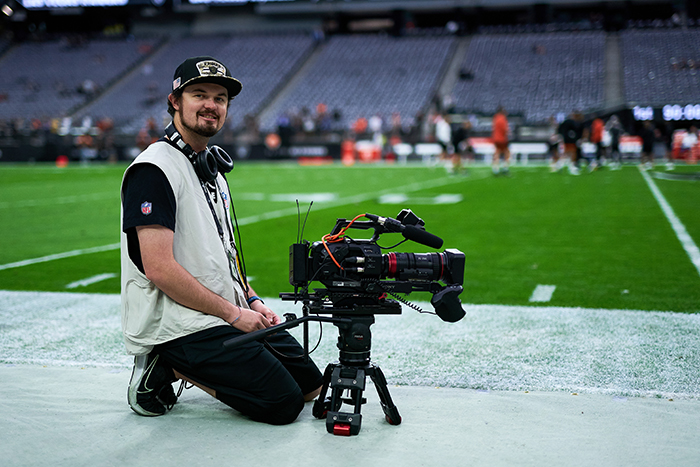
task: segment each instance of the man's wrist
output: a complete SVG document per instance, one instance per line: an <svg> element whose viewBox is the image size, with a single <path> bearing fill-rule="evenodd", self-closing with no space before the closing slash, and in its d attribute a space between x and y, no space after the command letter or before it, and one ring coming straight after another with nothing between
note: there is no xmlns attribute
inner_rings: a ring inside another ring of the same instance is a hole
<svg viewBox="0 0 700 467"><path fill-rule="evenodd" d="M243 312L242 308L238 306L236 306L239 312L237 317L232 321L228 324L233 325L241 318Z"/></svg>
<svg viewBox="0 0 700 467"><path fill-rule="evenodd" d="M264 301L259 297L255 295L250 297L247 300L248 305L250 306L256 301L260 301L263 305L264 303Z"/></svg>

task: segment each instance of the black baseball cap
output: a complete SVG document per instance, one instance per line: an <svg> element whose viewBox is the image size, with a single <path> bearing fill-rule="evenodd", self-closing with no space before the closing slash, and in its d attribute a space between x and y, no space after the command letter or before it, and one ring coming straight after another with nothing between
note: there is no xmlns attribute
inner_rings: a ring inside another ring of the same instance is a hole
<svg viewBox="0 0 700 467"><path fill-rule="evenodd" d="M176 70L173 79L172 92L184 89L185 86L199 82L207 82L217 84L226 88L228 92L228 98L231 99L240 93L242 86L238 80L232 77L230 72L227 67L213 57L207 56L198 56L186 59Z"/></svg>

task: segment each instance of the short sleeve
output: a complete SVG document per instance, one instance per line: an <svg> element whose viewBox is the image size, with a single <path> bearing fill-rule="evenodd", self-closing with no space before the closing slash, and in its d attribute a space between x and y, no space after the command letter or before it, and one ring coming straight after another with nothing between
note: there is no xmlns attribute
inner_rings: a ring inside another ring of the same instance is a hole
<svg viewBox="0 0 700 467"><path fill-rule="evenodd" d="M131 168L125 179L123 190L123 231L145 225L161 225L175 231L175 225L176 203L172 188L167 178L161 169L155 165L147 163L138 164Z"/></svg>

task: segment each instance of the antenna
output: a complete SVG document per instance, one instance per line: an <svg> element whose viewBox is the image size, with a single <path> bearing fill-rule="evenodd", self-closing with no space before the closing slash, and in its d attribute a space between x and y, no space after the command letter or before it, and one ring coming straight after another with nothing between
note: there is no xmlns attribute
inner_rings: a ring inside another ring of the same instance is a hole
<svg viewBox="0 0 700 467"><path fill-rule="evenodd" d="M302 240L303 240L303 232L305 228L306 222L307 222L310 211L313 204L313 201L311 201L308 208L304 221L301 231L301 233L300 237L301 237L298 242Z"/></svg>
<svg viewBox="0 0 700 467"><path fill-rule="evenodd" d="M299 243L300 241L300 210L299 201L300 200L296 199L297 211L298 211L297 234L297 239L296 243Z"/></svg>

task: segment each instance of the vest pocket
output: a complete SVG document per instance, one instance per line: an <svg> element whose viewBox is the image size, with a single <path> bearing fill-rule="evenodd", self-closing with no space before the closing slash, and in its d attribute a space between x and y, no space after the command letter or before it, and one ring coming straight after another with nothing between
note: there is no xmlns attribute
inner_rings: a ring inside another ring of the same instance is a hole
<svg viewBox="0 0 700 467"><path fill-rule="evenodd" d="M124 311L122 318L122 326L125 335L137 341L150 340L157 334L158 329L161 325L161 319L163 315L164 303L166 299L165 295L156 288L150 281L142 282L136 279L131 279L125 284Z"/></svg>

